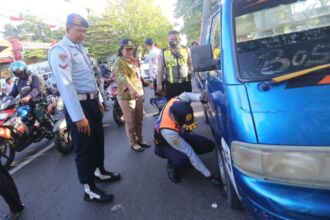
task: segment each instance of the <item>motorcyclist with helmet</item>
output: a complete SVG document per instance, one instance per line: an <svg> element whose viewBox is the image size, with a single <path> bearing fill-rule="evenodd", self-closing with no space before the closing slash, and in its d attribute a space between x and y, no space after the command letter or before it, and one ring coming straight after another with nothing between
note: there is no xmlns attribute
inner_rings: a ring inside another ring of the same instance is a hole
<svg viewBox="0 0 330 220"><path fill-rule="evenodd" d="M15 82L12 90L9 95L10 96L15 97L20 94L20 102L23 104L33 104L34 114L36 118L39 122L45 122L46 127L52 128L52 124L49 120L45 120L45 113L46 109L45 94L44 83L42 79L28 71L28 68L25 62L21 61L16 61L11 63L9 67L9 71L15 75L18 79ZM24 87L30 87L25 91ZM24 94L22 93L24 90Z"/></svg>
<svg viewBox="0 0 330 220"><path fill-rule="evenodd" d="M21 103L23 104L27 104L31 102L35 102L40 100L40 99L44 97L44 92L42 87L43 83L39 77L35 75L34 75L30 72L28 70L26 63L22 61L16 61L12 63L11 63L9 67L9 71L15 75L18 79L15 82L12 90L9 95L13 97L15 97L20 94L21 96ZM30 87L30 91L25 94L21 94L23 88L28 86Z"/></svg>

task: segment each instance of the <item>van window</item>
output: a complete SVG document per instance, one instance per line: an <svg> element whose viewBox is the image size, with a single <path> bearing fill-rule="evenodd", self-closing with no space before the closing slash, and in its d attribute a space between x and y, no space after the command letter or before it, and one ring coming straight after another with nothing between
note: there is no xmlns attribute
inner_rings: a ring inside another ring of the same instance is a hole
<svg viewBox="0 0 330 220"><path fill-rule="evenodd" d="M253 1L242 1L236 0L234 6L237 56L240 73L240 77L246 80L266 80L275 77L329 63L330 59L330 1L326 0L301 0Z"/></svg>
<svg viewBox="0 0 330 220"><path fill-rule="evenodd" d="M211 32L210 39L210 43L212 46L215 60L220 58L220 14L218 13L217 15L213 17L212 21Z"/></svg>
<svg viewBox="0 0 330 220"><path fill-rule="evenodd" d="M219 61L220 62L221 49L220 44L220 38L221 24L220 20L221 16L220 17L221 9L220 12L219 12L212 17L211 21L211 25L209 29L209 42L212 46L214 59ZM220 71L215 71L210 74L212 75L217 75L220 79L222 78L221 73Z"/></svg>

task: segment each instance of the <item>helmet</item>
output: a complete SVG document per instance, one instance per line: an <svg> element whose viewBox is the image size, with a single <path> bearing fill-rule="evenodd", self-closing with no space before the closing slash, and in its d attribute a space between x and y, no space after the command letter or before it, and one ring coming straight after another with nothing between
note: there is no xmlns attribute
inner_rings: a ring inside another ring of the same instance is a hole
<svg viewBox="0 0 330 220"><path fill-rule="evenodd" d="M11 63L8 69L10 69L8 70L16 76L17 74L17 72L25 72L27 70L27 66L25 62L21 61L16 61L12 63Z"/></svg>

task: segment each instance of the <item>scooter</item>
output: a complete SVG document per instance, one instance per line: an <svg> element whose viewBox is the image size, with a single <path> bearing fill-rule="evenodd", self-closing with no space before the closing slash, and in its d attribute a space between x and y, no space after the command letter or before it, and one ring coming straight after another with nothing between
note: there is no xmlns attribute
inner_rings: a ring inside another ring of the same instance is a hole
<svg viewBox="0 0 330 220"><path fill-rule="evenodd" d="M47 108L47 112L52 118L54 122L54 126L53 129L55 146L57 150L58 151L63 154L67 154L71 152L73 149L72 141L69 129L67 125L64 113L64 105L63 100L61 96L55 96L48 96L47 98L47 102L49 103Z"/></svg>
<svg viewBox="0 0 330 220"><path fill-rule="evenodd" d="M116 81L112 80L112 81L109 86L106 93L106 97L107 97L113 101L113 118L115 122L116 122L118 126L123 125L125 122L124 117L117 98L118 90Z"/></svg>

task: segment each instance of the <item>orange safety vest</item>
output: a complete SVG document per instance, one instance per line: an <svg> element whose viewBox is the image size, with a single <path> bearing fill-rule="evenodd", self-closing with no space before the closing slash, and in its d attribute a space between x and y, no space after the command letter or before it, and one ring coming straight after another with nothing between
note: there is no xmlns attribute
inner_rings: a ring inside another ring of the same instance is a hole
<svg viewBox="0 0 330 220"><path fill-rule="evenodd" d="M176 98L172 98L165 106L160 117L160 118L156 123L154 131L154 143L159 145L163 145L167 143L165 139L162 136L160 132L161 129L170 129L179 132L181 127L180 126L179 124L175 123L175 121L171 118L170 113L170 109L174 102L176 101L180 101L180 100Z"/></svg>

